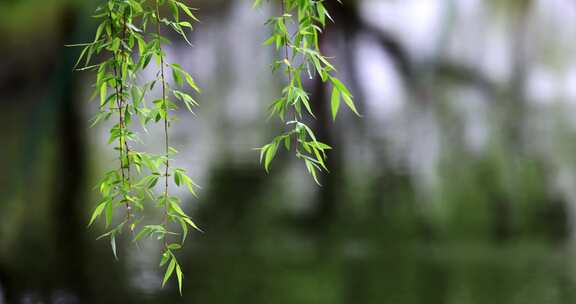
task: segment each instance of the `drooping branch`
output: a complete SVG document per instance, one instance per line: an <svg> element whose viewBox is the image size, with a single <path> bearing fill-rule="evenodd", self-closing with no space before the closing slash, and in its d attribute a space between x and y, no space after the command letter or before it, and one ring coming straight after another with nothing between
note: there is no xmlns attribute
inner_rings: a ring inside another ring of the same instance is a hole
<svg viewBox="0 0 576 304"><path fill-rule="evenodd" d="M110 143L116 143L120 161L120 169L107 172L98 186L103 199L95 208L90 220L90 225L99 218L104 217L107 229L112 224L115 208L125 204L127 211L126 219L101 236L109 238L114 256L118 258L116 238L127 224L135 242L146 236L159 238L164 242L161 266L166 265L163 286L175 272L181 293L183 273L174 252L182 247L188 233L188 226L200 230L180 206L180 198L169 195L169 180L172 175L177 186L186 185L195 196L195 185L182 169L171 167L170 156L176 152L169 145L169 125L172 117L171 113L178 108L178 104L169 100L170 93L191 111L192 107L197 106L196 101L188 94L170 86L166 78L166 69L170 67L178 86L183 87L184 80L194 91L200 91L192 77L178 64L167 65L163 45L168 42L161 31L161 26L165 25L172 29L188 42L184 28L192 29L191 22L180 19L180 13L188 17L193 21L197 21L190 7L177 0L157 0L151 3L130 0L126 1L109 0L97 9L95 17L103 20L97 29L93 42L79 45L83 47L77 66L84 60L86 64L79 70L97 70L96 95L100 95L100 105L99 112L94 119L94 124L107 120L113 115L118 115L118 122L110 131ZM137 134L128 128L133 116L137 117L145 128L149 123L162 121L165 141L164 153L160 155L132 150L127 142L139 140ZM138 211L145 208L144 200L155 201L163 216L161 224L138 227L142 219L133 219L133 205ZM136 78L148 65L153 57L159 60L159 75L152 81L139 86ZM147 95L158 81L162 86L162 98L153 102L154 108L148 108L146 101ZM92 58L101 53L106 53L107 58L102 62L90 66ZM161 195L154 195L153 190L159 179L163 179L163 190ZM172 18L160 16L162 5L172 9ZM181 243L168 242L168 235L182 234ZM169 231L169 222L180 224L181 233ZM156 33L146 31L148 23L156 23ZM108 88L114 90L114 94L108 95ZM134 173L131 169L132 165L136 169ZM127 101L132 96L132 102Z"/></svg>
<svg viewBox="0 0 576 304"><path fill-rule="evenodd" d="M165 169L164 178L165 182L163 196L164 194L164 200L168 201L169 173L170 164L169 155L169 135L168 124L169 112L167 107L166 82L164 66L164 56L162 44L159 37L162 37L160 24L161 24L159 5L159 1L157 0L156 3L156 31L158 39L158 49L159 53L158 56L160 60L160 65L159 69L162 94L162 107L165 112L163 120L164 130L165 159L164 163ZM164 208L163 226L168 231L168 205L166 204ZM164 244L166 248L168 245L166 238L164 238Z"/></svg>
<svg viewBox="0 0 576 304"><path fill-rule="evenodd" d="M332 117L336 118L342 100L354 112L358 114L350 91L335 75L335 68L322 53L319 47L319 37L327 22L331 17L322 1L311 1L281 0L282 15L270 18L267 23L272 29L272 34L264 44L275 45L276 51L284 51L284 57L273 64L273 70L283 69L289 81L282 90L282 97L276 100L270 108L271 116L276 115L284 122L287 113L294 112L294 120L287 122L288 131L281 135L275 137L271 142L260 149L260 158L267 172L271 163L281 146L290 151L293 139L296 157L304 162L308 171L319 185L318 171L328 171L326 164L327 152L331 147L317 140L312 128L301 121L304 116L315 118L310 101L310 95L303 86L302 74L307 74L310 79L317 74L323 82L330 83L333 87L331 103ZM263 1L255 0L255 7ZM292 34L290 30L291 25L295 27Z"/></svg>

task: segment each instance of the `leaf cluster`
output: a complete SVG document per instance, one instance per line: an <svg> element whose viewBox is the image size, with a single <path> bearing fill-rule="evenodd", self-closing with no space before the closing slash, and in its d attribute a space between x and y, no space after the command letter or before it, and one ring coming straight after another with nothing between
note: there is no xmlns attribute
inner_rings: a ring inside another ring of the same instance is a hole
<svg viewBox="0 0 576 304"><path fill-rule="evenodd" d="M282 121L286 121L286 116L293 115L293 119L285 124L291 129L285 133L274 138L271 142L260 148L260 159L267 171L282 142L286 150L290 150L292 145L297 158L303 160L309 173L313 176L314 180L319 184L318 171L328 171L326 164L328 145L317 140L312 129L302 122L305 115L315 118L311 105L310 95L303 84L303 77L307 75L311 79L318 74L322 82L332 85L331 106L332 117L335 121L340 108L341 101L358 116L359 114L350 91L335 75L336 70L327 57L322 54L319 44L319 37L326 26L328 20L333 21L324 4L324 0L281 0L282 8L282 15L270 18L266 23L271 29L271 35L263 44L273 46L279 54L283 53L282 58L277 59L272 65L272 71L282 71L289 79L282 90L282 96L274 101L270 107L270 115L279 117ZM262 0L255 0L254 7L261 5Z"/></svg>
<svg viewBox="0 0 576 304"><path fill-rule="evenodd" d="M100 22L90 43L71 45L82 48L74 69L95 72L93 99L98 101L98 112L92 120L92 126L105 121L115 120L109 131L109 142L118 153L118 167L106 173L97 186L102 198L94 209L89 221L89 227L102 218L107 231L98 238L109 238L114 257L118 258L116 239L127 229L131 234L134 243L149 237L164 243L159 266L164 267L163 286L175 275L181 294L183 274L176 252L181 249L191 229L202 231L183 209L180 198L169 194L169 186L186 187L193 196L197 195L198 186L183 169L172 166L174 154L179 153L169 144L169 127L176 120L174 112L183 105L191 114L198 103L192 95L202 92L194 79L180 64L168 62L163 48L172 42L162 34L163 27L172 30L190 45L187 32L193 30L193 23L198 22L194 9L179 0L104 0L93 16ZM332 87L330 110L335 121L342 102L353 112L359 116L351 92L336 76L336 68L320 50L319 38L328 21L333 21L322 0L281 0L282 14L267 20L272 33L264 44L273 46L281 56L271 64L273 72L283 72L287 80L279 98L270 105L270 115L285 121L287 130L259 149L261 162L268 172L273 160L280 150L294 151L296 157L304 162L308 171L319 185L318 172L327 171L327 152L333 148L318 140L312 128L303 122L307 116L315 118L309 94L304 85L304 76L312 79L317 76ZM150 125L159 124L164 126L165 153L157 154L134 150L134 142L145 142L132 127L137 122L146 133ZM162 222L142 224L144 211L151 206L163 214ZM158 67L154 79L142 79L143 70ZM158 85L162 92L161 98L151 98L151 93ZM115 224L119 208L125 208L124 219ZM255 0L254 5L259 6L263 0ZM167 81L168 73L173 81Z"/></svg>
<svg viewBox="0 0 576 304"><path fill-rule="evenodd" d="M201 93L193 77L177 63L167 63L163 46L172 43L160 33L163 27L173 30L189 43L186 31L193 29L192 22L198 21L192 8L178 0L108 0L98 7L93 17L100 21L92 42L75 45L83 48L74 68L81 71L94 71L95 76L93 99L99 100L99 110L93 119L92 126L117 117L116 121L109 130L109 144L113 144L118 152L118 168L105 173L98 186L102 199L96 206L90 218L89 226L103 217L107 231L98 238L109 238L114 256L118 258L116 239L126 228L132 233L134 243L145 237L152 237L165 242L160 266L166 267L163 286L175 271L180 291L182 290L182 272L174 252L182 247L190 228L202 231L184 211L179 198L168 194L169 177L173 177L173 186L186 186L195 197L197 186L183 169L170 167L171 158L177 151L168 144L168 127L175 119L173 112L183 105L191 112L198 105L191 92ZM131 127L136 120L145 129L151 124L163 121L166 128L166 154L156 154L134 150L132 143L143 141ZM156 202L151 205L165 214L161 224L140 225L147 202ZM159 69L152 80L142 80L142 73L154 59ZM160 85L163 93L161 98L149 102L151 90ZM125 218L117 224L113 224L118 208L126 208ZM164 71L171 70L174 84L168 83ZM178 243L168 241L169 235L181 235ZM158 193L158 181L165 179L164 190ZM170 17L160 17L160 12L166 10L171 12Z"/></svg>

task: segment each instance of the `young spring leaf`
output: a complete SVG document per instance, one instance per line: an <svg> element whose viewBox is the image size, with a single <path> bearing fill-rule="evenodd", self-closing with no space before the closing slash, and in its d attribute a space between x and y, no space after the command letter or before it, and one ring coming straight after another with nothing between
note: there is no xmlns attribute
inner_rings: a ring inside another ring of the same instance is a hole
<svg viewBox="0 0 576 304"><path fill-rule="evenodd" d="M106 205L105 212L105 225L107 229L109 227L111 222L112 222L113 208L113 204L112 202L108 202Z"/></svg>
<svg viewBox="0 0 576 304"><path fill-rule="evenodd" d="M176 271L178 283L179 291L180 295L182 295L182 284L183 274L179 264L177 264L176 267Z"/></svg>
<svg viewBox="0 0 576 304"><path fill-rule="evenodd" d="M186 217L185 217L183 218L182 218L185 222L195 229L200 232L205 232L197 226L190 218Z"/></svg>
<svg viewBox="0 0 576 304"><path fill-rule="evenodd" d="M355 105L353 101L351 96L346 94L343 94L342 96L344 100L346 105L358 116L361 116L357 110Z"/></svg>
<svg viewBox="0 0 576 304"><path fill-rule="evenodd" d="M340 91L334 86L331 97L331 111L333 120L335 120L337 116L340 105L341 100Z"/></svg>
<svg viewBox="0 0 576 304"><path fill-rule="evenodd" d="M112 233L110 238L111 246L113 253L115 259L118 260L117 250L115 234L113 233Z"/></svg>
<svg viewBox="0 0 576 304"><path fill-rule="evenodd" d="M89 222L88 227L90 227L94 222L102 213L108 202L109 201L104 201L97 206L94 211Z"/></svg>
<svg viewBox="0 0 576 304"><path fill-rule="evenodd" d="M277 150L278 144L275 139L275 141L272 142L269 147L266 151L265 161L264 166L265 164L265 169L268 173L269 169L269 167L276 154Z"/></svg>
<svg viewBox="0 0 576 304"><path fill-rule="evenodd" d="M162 287L164 287L166 283L172 274L175 268L176 264L176 260L173 256L165 272L164 277L162 283Z"/></svg>

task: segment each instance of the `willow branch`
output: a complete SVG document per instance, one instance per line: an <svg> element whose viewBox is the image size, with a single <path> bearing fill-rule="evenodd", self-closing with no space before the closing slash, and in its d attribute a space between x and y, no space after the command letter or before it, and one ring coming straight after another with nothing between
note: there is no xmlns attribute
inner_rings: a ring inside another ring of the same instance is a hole
<svg viewBox="0 0 576 304"><path fill-rule="evenodd" d="M127 123L124 115L129 111L129 106L125 99L124 87L125 87L123 79L126 75L121 74L120 93L121 108L123 118L123 126L125 133L128 130ZM126 179L129 190L131 187L131 170L130 149L125 134L121 137L123 142L126 160L126 170L127 174ZM125 198L126 210L126 220L129 225L132 217L132 208L129 200ZM126 22L126 14L124 10L122 17L122 36L121 38L124 43L126 39L126 33L127 29ZM124 54L120 49L120 56L121 54L120 62L121 66L127 64L127 54ZM122 43L120 47L122 50ZM132 227L129 228L132 230Z"/></svg>
<svg viewBox="0 0 576 304"><path fill-rule="evenodd" d="M289 49L292 44L287 30L284 36L284 50L285 54L284 55L285 63L287 66L288 77L289 85L292 86L292 74L293 68L287 63L290 63ZM286 14L287 14L286 0L282 0L281 6L282 8L282 17L285 21L284 22L285 26L287 26L287 18ZM298 152L298 134L295 135L294 143L295 151ZM294 107L294 121L298 121L298 113Z"/></svg>
<svg viewBox="0 0 576 304"><path fill-rule="evenodd" d="M159 39L160 63L160 74L162 86L162 97L164 109L166 112L164 118L164 126L165 148L165 178L164 201L165 205L164 214L163 225L166 230L168 230L168 196L169 174L169 169L170 165L169 158L169 143L168 120L168 111L166 91L166 84L164 66L164 56L162 48L162 44ZM159 4L157 0L156 3L156 27L158 38L161 37L160 18ZM167 246L166 237L164 239L165 246Z"/></svg>
<svg viewBox="0 0 576 304"><path fill-rule="evenodd" d="M119 57L118 51L113 51L113 72L115 80L115 91L116 97L115 99L118 113L120 132L120 136L118 146L120 157L120 168L121 172L122 186L124 186L126 179L125 175L124 156L124 133L125 129L123 113L123 109L122 86L123 88L121 72L118 71L118 62L120 62ZM109 11L109 17L111 25L112 31L111 37L112 41L115 34L114 28L114 22L111 11Z"/></svg>

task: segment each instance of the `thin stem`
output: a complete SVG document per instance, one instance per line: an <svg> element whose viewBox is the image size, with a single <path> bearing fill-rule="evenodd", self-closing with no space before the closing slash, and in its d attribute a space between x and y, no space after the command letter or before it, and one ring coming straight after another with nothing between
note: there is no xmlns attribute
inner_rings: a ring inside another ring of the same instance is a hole
<svg viewBox="0 0 576 304"><path fill-rule="evenodd" d="M126 167L127 173L126 180L130 192L131 184L131 170L130 149L125 134L123 138L124 147L126 159ZM129 106L125 99L124 90L124 83L122 80L120 88L121 106L121 111L125 111L122 115L127 112ZM132 207L129 200L125 198L126 210L126 220L129 226L132 218ZM124 10L122 17L122 39L123 43L126 39L126 33L127 29L126 22L126 14ZM120 62L122 66L127 63L127 54L123 54L120 50L121 55ZM124 131L127 131L127 122L124 116L123 122L124 126L123 125ZM125 75L120 75L123 80ZM132 227L128 228L132 230ZM122 45L119 47L122 48Z"/></svg>
<svg viewBox="0 0 576 304"><path fill-rule="evenodd" d="M284 38L285 40L284 48L285 52L285 58L286 62L289 62L289 49L290 41L289 36L287 31ZM286 1L282 0L282 15L284 19L286 19ZM287 66L288 72L289 83L291 84L292 82L292 77L291 70L290 66ZM285 21L285 25L287 25L287 22Z"/></svg>
<svg viewBox="0 0 576 304"><path fill-rule="evenodd" d="M119 59L118 58L118 52L114 51L113 54L113 72L115 80L115 87L116 99L115 97L118 112L120 132L120 136L119 140L118 145L120 156L120 167L121 171L122 187L124 186L126 180L125 176L124 155L124 146L123 142L124 136L124 120L123 113L122 88L122 84L121 75L119 75L118 66ZM112 30L112 34L110 37L112 40L115 34L112 13L113 12L109 11L109 18L111 25Z"/></svg>
<svg viewBox="0 0 576 304"><path fill-rule="evenodd" d="M169 169L170 165L169 158L169 143L168 120L168 109L166 95L166 85L164 69L164 56L162 48L162 44L159 39L160 63L160 71L162 87L162 97L164 108L166 112L164 118L164 125L165 147L165 179L164 202L165 206L164 211L164 215L163 224L166 231L168 227L168 196L169 174ZM158 40L161 36L160 20L160 16L159 5L158 0L156 0L156 20ZM166 248L167 246L166 237L164 237L164 241Z"/></svg>
<svg viewBox="0 0 576 304"><path fill-rule="evenodd" d="M291 44L290 38L288 32L286 31L284 38L285 42L284 43L285 58L286 64L290 62L289 52L289 48ZM286 15L287 11L286 4L286 0L282 0L282 16L285 20L284 25L285 23L285 25L287 29ZM293 70L290 65L287 65L287 68L289 85L292 86L292 74ZM296 134L294 141L294 143L295 151L298 152L298 134ZM298 115L295 107L294 109L294 121L298 122Z"/></svg>

